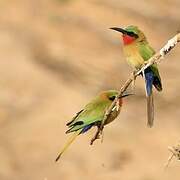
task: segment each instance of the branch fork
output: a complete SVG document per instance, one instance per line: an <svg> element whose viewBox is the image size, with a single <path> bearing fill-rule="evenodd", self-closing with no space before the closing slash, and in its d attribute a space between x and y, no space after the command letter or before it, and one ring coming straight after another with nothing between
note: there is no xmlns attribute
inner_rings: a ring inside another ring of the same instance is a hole
<svg viewBox="0 0 180 180"><path fill-rule="evenodd" d="M167 164L166 162L165 168L167 168L174 157L179 161L180 161L180 144L175 145L177 146L172 146L168 147L168 149L171 153L171 154L168 159Z"/></svg>

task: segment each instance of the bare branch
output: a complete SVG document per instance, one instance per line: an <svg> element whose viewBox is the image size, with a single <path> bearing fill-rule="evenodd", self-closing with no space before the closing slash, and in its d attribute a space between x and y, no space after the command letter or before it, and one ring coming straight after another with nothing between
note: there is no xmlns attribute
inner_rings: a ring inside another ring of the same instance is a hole
<svg viewBox="0 0 180 180"><path fill-rule="evenodd" d="M119 91L119 93L118 95L112 103L111 105L106 112L103 119L101 123L101 125L98 129L98 130L95 135L91 141L91 146L95 140L99 138L102 133L104 126L105 122L109 115L114 109L115 108L116 110L116 105L118 100L123 94L127 89L132 82L133 82L135 78L143 72L145 72L143 71L154 63L159 64L166 54L167 54L175 47L178 42L180 42L180 33L178 33L178 34L168 41L166 45L158 52L145 63L140 70L134 73L132 73L125 83L122 86Z"/></svg>
<svg viewBox="0 0 180 180"><path fill-rule="evenodd" d="M174 156L179 162L180 158L180 146L179 142L176 146L168 147L168 148L171 153L171 155L170 155L166 164L165 167L166 169L168 167Z"/></svg>

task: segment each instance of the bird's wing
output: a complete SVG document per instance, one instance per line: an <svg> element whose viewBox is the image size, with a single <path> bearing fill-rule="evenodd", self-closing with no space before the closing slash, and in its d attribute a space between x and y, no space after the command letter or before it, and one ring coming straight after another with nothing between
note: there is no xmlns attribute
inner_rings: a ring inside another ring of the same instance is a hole
<svg viewBox="0 0 180 180"><path fill-rule="evenodd" d="M110 104L111 103L105 101L100 103L89 104L86 106L82 112L80 112L74 121L70 123L69 128L66 132L66 133L70 133L71 132L76 131L85 127L88 127L89 125L93 125L98 122L102 121L105 112L107 108Z"/></svg>
<svg viewBox="0 0 180 180"><path fill-rule="evenodd" d="M154 49L150 46L149 45L148 43L141 43L139 46L139 51L144 60L145 61L149 60L155 53ZM154 75L154 81L153 83L158 91L161 91L162 89L161 77L160 76L157 65L155 64L154 64L150 66L150 68L152 71Z"/></svg>
<svg viewBox="0 0 180 180"><path fill-rule="evenodd" d="M148 43L140 43L139 46L139 51L144 60L145 61L146 61L154 55L155 53L154 49L150 46L149 45Z"/></svg>
<svg viewBox="0 0 180 180"><path fill-rule="evenodd" d="M76 114L72 119L73 120L69 121L66 125L68 126L72 126L70 125L74 123L73 122L77 119L80 114L81 113L82 113L84 109L83 109L78 112Z"/></svg>
<svg viewBox="0 0 180 180"><path fill-rule="evenodd" d="M144 61L148 61L155 53L154 49L150 46L149 45L148 43L140 43L139 46L139 51L141 56L143 57ZM151 65L151 68L153 72L155 75L160 77L159 74L158 69L156 64L152 64L154 65Z"/></svg>

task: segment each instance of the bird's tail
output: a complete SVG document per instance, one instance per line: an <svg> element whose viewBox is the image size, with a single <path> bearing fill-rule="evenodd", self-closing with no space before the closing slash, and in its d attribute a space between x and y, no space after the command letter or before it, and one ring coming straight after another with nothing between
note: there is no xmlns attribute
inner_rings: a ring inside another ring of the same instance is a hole
<svg viewBox="0 0 180 180"><path fill-rule="evenodd" d="M154 108L153 95L153 91L150 96L147 96L147 113L148 119L147 126L151 128L153 126L154 118Z"/></svg>
<svg viewBox="0 0 180 180"><path fill-rule="evenodd" d="M63 148L58 155L55 161L57 162L60 158L62 155L66 150L72 143L81 132L83 130L80 129L74 132L74 133L70 138Z"/></svg>
<svg viewBox="0 0 180 180"><path fill-rule="evenodd" d="M148 127L152 127L153 126L154 116L154 109L153 94L152 90L154 79L154 73L150 70L152 69L146 69L144 73L145 83L146 94L147 100L147 108L148 124L147 122Z"/></svg>

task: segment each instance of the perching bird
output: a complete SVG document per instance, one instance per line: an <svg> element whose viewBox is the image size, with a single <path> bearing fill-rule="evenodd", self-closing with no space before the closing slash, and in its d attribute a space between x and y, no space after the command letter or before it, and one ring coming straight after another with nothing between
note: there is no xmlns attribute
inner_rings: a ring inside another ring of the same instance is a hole
<svg viewBox="0 0 180 180"><path fill-rule="evenodd" d="M70 128L65 132L68 133L74 133L67 143L63 148L59 154L56 159L57 162L61 156L64 152L75 139L78 135L82 134L88 131L91 127L95 126L99 127L101 125L101 121L103 120L106 110L109 108L113 101L116 97L118 95L118 91L114 90L107 90L109 91L104 91L102 92L91 101L80 111L79 111L71 121L67 123L68 128ZM126 93L119 98L119 104L118 102L119 108L113 110L110 114L105 122L105 124L107 124L111 122L117 117L120 112L120 109L122 105L122 99L123 97L131 95Z"/></svg>
<svg viewBox="0 0 180 180"><path fill-rule="evenodd" d="M155 53L154 49L150 46L143 32L136 26L129 26L124 29L116 27L111 28L109 28L122 33L123 43L123 47L124 53L128 63L134 70L138 70L143 66L145 61L152 57ZM145 69L145 70L142 75L144 76L145 82L146 94L147 98L147 102L148 126L151 127L153 126L154 116L154 109L153 96L152 87L154 86L158 91L162 91L162 85L160 75L156 64L152 64L149 68Z"/></svg>

